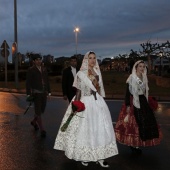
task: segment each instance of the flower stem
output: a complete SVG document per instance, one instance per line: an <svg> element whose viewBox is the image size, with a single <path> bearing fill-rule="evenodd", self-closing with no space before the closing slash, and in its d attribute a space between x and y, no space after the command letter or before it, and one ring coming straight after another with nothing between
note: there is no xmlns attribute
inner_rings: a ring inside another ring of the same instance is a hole
<svg viewBox="0 0 170 170"><path fill-rule="evenodd" d="M65 122L61 128L61 131L64 132L65 132L70 122L74 115L73 111L69 116L66 122Z"/></svg>

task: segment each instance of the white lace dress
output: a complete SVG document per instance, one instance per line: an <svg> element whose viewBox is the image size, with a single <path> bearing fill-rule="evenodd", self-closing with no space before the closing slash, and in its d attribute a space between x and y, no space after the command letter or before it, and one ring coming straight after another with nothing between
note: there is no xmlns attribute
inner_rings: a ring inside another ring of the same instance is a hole
<svg viewBox="0 0 170 170"><path fill-rule="evenodd" d="M118 151L116 142L115 135L112 122L109 109L104 100L103 97L96 93L97 101L91 93L91 89L95 89L94 86L92 88L92 84L89 85L90 82L87 76L83 77L78 72L77 77L78 82L77 88L81 90L81 100L85 106L85 110L77 113L78 116L74 116L65 132L61 132L59 128L58 134L55 141L54 149L61 150L65 151L65 155L70 159L73 159L77 161L96 161L101 159L105 159L118 154ZM70 114L72 109L70 104L67 109L64 117L61 124L60 128L66 121ZM77 117L79 116L83 117L84 118Z"/></svg>

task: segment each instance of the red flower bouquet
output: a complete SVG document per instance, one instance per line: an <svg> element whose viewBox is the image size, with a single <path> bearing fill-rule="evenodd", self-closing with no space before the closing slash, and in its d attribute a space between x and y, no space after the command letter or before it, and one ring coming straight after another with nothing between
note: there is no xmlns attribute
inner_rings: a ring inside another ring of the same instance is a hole
<svg viewBox="0 0 170 170"><path fill-rule="evenodd" d="M80 101L72 101L72 111L66 122L65 122L61 128L61 131L64 132L65 132L70 122L74 115L76 115L77 112L81 112L81 111L85 110L85 106L84 103L83 103Z"/></svg>
<svg viewBox="0 0 170 170"><path fill-rule="evenodd" d="M158 103L155 97L149 96L148 98L148 102L152 110L155 111L158 109Z"/></svg>

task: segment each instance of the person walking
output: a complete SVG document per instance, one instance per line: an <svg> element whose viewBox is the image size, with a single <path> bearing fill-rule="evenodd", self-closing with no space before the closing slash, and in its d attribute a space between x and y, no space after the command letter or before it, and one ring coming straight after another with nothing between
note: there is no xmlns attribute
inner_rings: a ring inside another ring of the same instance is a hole
<svg viewBox="0 0 170 170"><path fill-rule="evenodd" d="M73 55L70 59L70 66L66 68L63 70L62 79L62 88L63 96L64 100L68 100L69 102L70 103L72 99L75 95L76 93L76 89L72 86L74 81L74 77L75 77L78 70L77 65L77 58L74 56Z"/></svg>
<svg viewBox="0 0 170 170"><path fill-rule="evenodd" d="M73 86L77 89L76 94L72 101L69 105L67 109L63 119L54 144L54 149L61 150L65 151L65 155L70 159L77 161L81 161L82 165L87 166L89 162L95 162L99 164L104 168L108 168L109 164L104 159L114 156L118 154L118 152L115 135L111 118L109 109L104 100L105 94L102 78L99 66L97 60L95 52L87 52L84 57L80 70L77 74L74 81ZM72 111L76 107L73 107L76 102L81 104L77 105L77 112L74 112L74 115L67 128L68 129L63 130L63 127L69 118ZM85 105L84 106L83 110L81 105Z"/></svg>
<svg viewBox="0 0 170 170"><path fill-rule="evenodd" d="M162 134L159 125L158 125L154 114L154 110L149 103L148 91L149 91L147 76L147 71L146 64L141 60L140 60L135 63L133 67L132 72L126 81L127 85L125 100L125 102L122 107L115 128L115 132L117 141L122 144L129 146L133 152L140 153L142 153L142 150L138 147L154 146L160 144L161 138L162 138Z"/></svg>
<svg viewBox="0 0 170 170"><path fill-rule="evenodd" d="M31 122L31 124L34 128L36 130L40 129L41 135L43 137L47 136L46 135L46 130L45 132L43 124L42 119L42 115L44 112L46 107L47 97L51 95L50 84L49 85L48 74L46 69L43 65L42 67L42 58L40 54L33 54L32 58L33 62L33 66L32 67L28 69L26 83L26 92L28 100L29 100L30 97L33 98L35 113L34 118Z"/></svg>

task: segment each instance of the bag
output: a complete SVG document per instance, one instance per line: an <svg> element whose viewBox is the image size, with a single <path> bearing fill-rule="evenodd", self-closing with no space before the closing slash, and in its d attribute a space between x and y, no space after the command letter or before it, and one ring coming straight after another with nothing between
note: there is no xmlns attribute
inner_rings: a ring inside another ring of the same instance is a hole
<svg viewBox="0 0 170 170"><path fill-rule="evenodd" d="M149 95L148 100L149 105L153 111L156 111L158 108L158 103L155 97L150 96Z"/></svg>

